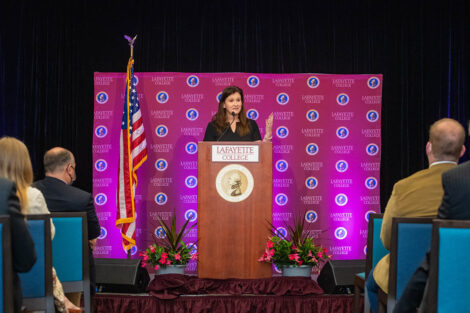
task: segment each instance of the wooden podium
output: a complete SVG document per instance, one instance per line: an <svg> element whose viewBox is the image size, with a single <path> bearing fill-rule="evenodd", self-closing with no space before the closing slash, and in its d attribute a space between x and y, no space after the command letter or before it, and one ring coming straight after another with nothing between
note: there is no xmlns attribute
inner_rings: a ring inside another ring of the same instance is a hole
<svg viewBox="0 0 470 313"><path fill-rule="evenodd" d="M266 278L272 276L271 264L257 262L258 258L263 254L267 238L270 234L268 222L272 222L272 144L261 142L198 142L198 212L197 240L198 250L198 277L203 278L214 278L218 279L235 278Z"/></svg>

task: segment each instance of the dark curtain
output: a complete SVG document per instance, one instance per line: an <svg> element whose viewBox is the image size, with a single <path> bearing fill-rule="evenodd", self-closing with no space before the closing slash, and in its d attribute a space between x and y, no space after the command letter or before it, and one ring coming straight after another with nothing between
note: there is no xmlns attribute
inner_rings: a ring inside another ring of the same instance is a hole
<svg viewBox="0 0 470 313"><path fill-rule="evenodd" d="M454 117L467 127L470 114L469 102L470 10L468 0L442 1L371 1L316 1L246 1L118 1L55 1L3 1L0 12L0 134L18 137L29 147L37 179L42 176L42 156L45 150L58 145L69 148L75 154L77 161L78 186L91 191L92 174L93 72L124 72L130 52L122 34L138 35L135 48L136 71L300 73L383 73L381 199L383 208L397 180L427 166L424 148L430 123L442 117Z"/></svg>

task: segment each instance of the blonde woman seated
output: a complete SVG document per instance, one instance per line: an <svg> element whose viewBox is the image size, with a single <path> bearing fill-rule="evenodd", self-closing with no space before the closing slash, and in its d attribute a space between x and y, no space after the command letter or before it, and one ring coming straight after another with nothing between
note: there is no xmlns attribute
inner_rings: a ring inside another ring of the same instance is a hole
<svg viewBox="0 0 470 313"><path fill-rule="evenodd" d="M20 202L21 210L24 215L33 214L50 214L43 196L39 190L31 186L33 179L33 172L29 153L26 146L20 141L11 137L4 137L0 139L0 177L6 178L14 181L17 185L17 191ZM56 275L56 271L52 267L53 283L53 292L56 311L70 313L81 312L81 309L70 302L64 294L62 286ZM55 234L55 227L51 220L51 239Z"/></svg>

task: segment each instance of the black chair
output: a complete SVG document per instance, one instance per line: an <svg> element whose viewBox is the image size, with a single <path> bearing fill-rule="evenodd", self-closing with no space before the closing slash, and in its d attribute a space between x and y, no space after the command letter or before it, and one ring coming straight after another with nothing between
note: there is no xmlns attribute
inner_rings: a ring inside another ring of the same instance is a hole
<svg viewBox="0 0 470 313"><path fill-rule="evenodd" d="M54 239L52 243L52 254L53 264L58 277L62 284L65 293L78 292L83 292L84 296L84 300L85 312L91 312L90 278L89 273L89 267L88 250L89 248L86 213L82 212L70 213L72 212L62 213L55 212L50 214L56 230Z"/></svg>
<svg viewBox="0 0 470 313"><path fill-rule="evenodd" d="M449 312L455 313L464 312L468 312L468 300L470 297L470 290L468 286L470 279L470 272L468 269L468 261L470 257L470 250L468 249L470 240L470 221L454 220L433 220L431 259L428 292L427 297L428 312L446 313Z"/></svg>
<svg viewBox="0 0 470 313"><path fill-rule="evenodd" d="M28 228L33 239L35 246L37 257L37 261L29 272L19 274L21 282L23 295L23 304L29 310L38 311L55 312L53 295L52 290L52 264L51 241L50 215L26 215Z"/></svg>
<svg viewBox="0 0 470 313"><path fill-rule="evenodd" d="M13 313L13 296L12 289L13 291L12 271L11 244L10 221L9 216L3 215L0 218L0 238L2 246L0 258L0 269L1 267L0 276L1 285L0 296L0 307L2 312L9 313Z"/></svg>

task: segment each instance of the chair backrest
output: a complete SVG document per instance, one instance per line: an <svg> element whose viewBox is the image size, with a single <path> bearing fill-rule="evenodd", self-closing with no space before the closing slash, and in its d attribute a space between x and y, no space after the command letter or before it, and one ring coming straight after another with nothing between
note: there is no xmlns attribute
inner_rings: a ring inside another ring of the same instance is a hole
<svg viewBox="0 0 470 313"><path fill-rule="evenodd" d="M53 212L51 215L56 231L52 244L52 254L53 264L58 277L62 284L64 292L83 292L84 296L85 312L90 312L91 306L88 249L88 237L86 212Z"/></svg>
<svg viewBox="0 0 470 313"><path fill-rule="evenodd" d="M36 262L30 271L26 273L20 273L19 275L21 282L23 297L23 304L30 310L45 310L53 312L54 308L54 301L52 291L52 264L51 239L50 216L46 214L44 215L26 215L28 228L33 239L37 256Z"/></svg>
<svg viewBox="0 0 470 313"><path fill-rule="evenodd" d="M9 216L1 215L0 218L0 240L2 247L0 254L0 308L2 312L13 312L13 291L12 274L13 266L12 268L11 250L12 252L11 245L10 220Z"/></svg>
<svg viewBox="0 0 470 313"><path fill-rule="evenodd" d="M470 297L470 290L467 285L470 280L470 272L468 269L468 261L470 257L470 251L468 248L470 240L470 221L454 220L434 220L433 227L431 257L431 265L429 277L429 293L427 297L429 312L447 313L464 312L468 311L468 300Z"/></svg>
<svg viewBox="0 0 470 313"><path fill-rule="evenodd" d="M374 268L378 261L385 256L389 251L384 247L380 237L381 230L383 218L383 213L369 213L368 233L367 242L366 265L366 279L372 268Z"/></svg>
<svg viewBox="0 0 470 313"><path fill-rule="evenodd" d="M392 224L391 247L390 254L389 285L388 302L393 304L401 297L402 293L410 278L423 260L430 247L432 230L432 223L433 217L427 217L423 218L392 218ZM387 310L392 309L387 304Z"/></svg>

